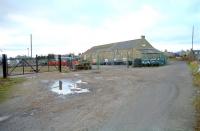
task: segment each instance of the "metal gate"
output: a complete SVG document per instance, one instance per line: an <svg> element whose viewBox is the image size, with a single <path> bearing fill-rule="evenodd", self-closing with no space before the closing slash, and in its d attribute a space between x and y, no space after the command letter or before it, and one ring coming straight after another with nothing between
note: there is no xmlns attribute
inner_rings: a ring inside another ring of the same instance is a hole
<svg viewBox="0 0 200 131"><path fill-rule="evenodd" d="M29 74L45 72L58 71L60 71L59 65L60 63L58 58L51 58L48 56L39 56L38 58L37 54L35 58L8 58L8 60L5 56L6 60L7 61L4 61L6 64L6 71L8 76L19 75ZM56 63L58 64L52 64L52 62ZM3 57L2 59L2 63L3 63ZM1 70L3 69L2 67Z"/></svg>
<svg viewBox="0 0 200 131"><path fill-rule="evenodd" d="M20 75L36 73L47 72L59 71L60 72L68 72L71 68L72 70L72 61L68 61L70 60L66 59L66 56L57 55L39 56L35 55L37 56L34 58L22 57L24 58L8 58L8 60L6 54L2 55L2 58L0 62L0 67L2 64L1 70L0 68L0 73L3 74L3 77L16 75Z"/></svg>
<svg viewBox="0 0 200 131"><path fill-rule="evenodd" d="M57 61L59 61L57 56L52 57L48 56L37 57L36 55L36 68L38 69L35 69L39 72L46 72L59 71L59 67L58 64L54 64L56 63L60 63Z"/></svg>
<svg viewBox="0 0 200 131"><path fill-rule="evenodd" d="M2 63L2 59L0 55L0 77L3 77L3 72Z"/></svg>
<svg viewBox="0 0 200 131"><path fill-rule="evenodd" d="M7 74L10 75L16 75L29 74L37 72L36 68L35 67L35 59L23 58L9 58L11 59L7 59Z"/></svg>

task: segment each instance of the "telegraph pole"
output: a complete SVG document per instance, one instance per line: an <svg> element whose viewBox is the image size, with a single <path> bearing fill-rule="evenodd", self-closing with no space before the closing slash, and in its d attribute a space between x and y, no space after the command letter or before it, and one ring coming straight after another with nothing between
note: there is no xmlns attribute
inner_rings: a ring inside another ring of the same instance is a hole
<svg viewBox="0 0 200 131"><path fill-rule="evenodd" d="M31 50L30 48L31 52L31 59L32 57L32 34L30 34L30 42L31 46L30 44L31 48Z"/></svg>
<svg viewBox="0 0 200 131"><path fill-rule="evenodd" d="M28 54L28 58L29 56L29 48L27 48Z"/></svg>
<svg viewBox="0 0 200 131"><path fill-rule="evenodd" d="M192 33L192 51L193 49L193 43L194 31L194 26L193 24Z"/></svg>

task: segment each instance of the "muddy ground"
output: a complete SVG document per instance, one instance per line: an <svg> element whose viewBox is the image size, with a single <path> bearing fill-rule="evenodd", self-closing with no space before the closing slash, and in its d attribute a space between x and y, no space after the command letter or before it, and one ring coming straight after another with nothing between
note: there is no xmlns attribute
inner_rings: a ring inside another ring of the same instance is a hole
<svg viewBox="0 0 200 131"><path fill-rule="evenodd" d="M192 98L194 91L192 85L192 79L187 65L183 62L173 62L166 66L160 67L132 68L127 69L125 66L105 66L100 68L100 72L95 70L75 72L65 73L52 72L35 74L27 77L27 81L15 87L16 90L8 100L0 105L0 131L82 131L160 131L164 130L175 131L188 131L193 129L195 119L194 116L194 110L192 104ZM51 91L50 87L55 81L60 79L81 80L88 83L86 84L80 84L81 88L86 88L91 91L87 93L68 95L59 95Z"/></svg>

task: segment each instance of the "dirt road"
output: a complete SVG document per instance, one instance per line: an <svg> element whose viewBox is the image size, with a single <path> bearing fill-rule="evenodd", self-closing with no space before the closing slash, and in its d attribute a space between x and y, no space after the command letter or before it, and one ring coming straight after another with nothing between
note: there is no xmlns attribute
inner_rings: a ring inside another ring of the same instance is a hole
<svg viewBox="0 0 200 131"><path fill-rule="evenodd" d="M22 84L15 87L15 91L9 100L2 104L0 104L0 118L7 118L3 120L0 119L0 131L38 131L42 130L47 131L115 131L154 131L171 130L175 131L186 130L192 130L195 118L194 117L194 111L192 107L192 96L193 94L192 79L186 64L183 62L175 62L167 66L152 68L127 68L120 66L111 67L111 66L101 68L100 73L93 70L87 71L67 73L44 73L29 77L27 81ZM88 93L69 95L65 96L56 94L50 91L50 87L55 81L60 79L81 80L86 82L89 84L81 85L83 88L87 88L91 91Z"/></svg>

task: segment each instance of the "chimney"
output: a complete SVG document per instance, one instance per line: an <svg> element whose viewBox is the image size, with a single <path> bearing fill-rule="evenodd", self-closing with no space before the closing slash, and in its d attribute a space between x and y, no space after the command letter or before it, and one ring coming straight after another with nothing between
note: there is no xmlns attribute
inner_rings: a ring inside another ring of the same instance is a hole
<svg viewBox="0 0 200 131"><path fill-rule="evenodd" d="M142 34L141 39L145 39L145 36L143 35Z"/></svg>

